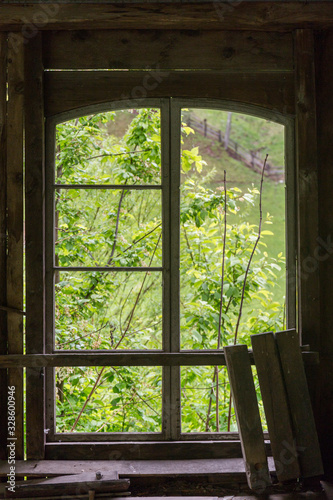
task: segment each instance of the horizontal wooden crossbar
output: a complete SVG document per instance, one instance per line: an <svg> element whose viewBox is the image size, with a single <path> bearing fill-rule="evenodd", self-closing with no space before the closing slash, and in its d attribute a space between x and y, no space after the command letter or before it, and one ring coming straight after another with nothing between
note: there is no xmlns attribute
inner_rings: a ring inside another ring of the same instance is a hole
<svg viewBox="0 0 333 500"><path fill-rule="evenodd" d="M4 355L0 355L0 368L27 367L50 367L73 366L194 366L198 365L203 366L208 366L225 365L225 357L223 351L205 351L201 352L195 351L190 352L186 351L174 353L158 352L135 352L131 351L111 352L63 352L55 354L34 354L22 355L18 354ZM303 360L305 364L318 364L318 353L308 351L303 353ZM250 351L251 363L254 364L253 354Z"/></svg>

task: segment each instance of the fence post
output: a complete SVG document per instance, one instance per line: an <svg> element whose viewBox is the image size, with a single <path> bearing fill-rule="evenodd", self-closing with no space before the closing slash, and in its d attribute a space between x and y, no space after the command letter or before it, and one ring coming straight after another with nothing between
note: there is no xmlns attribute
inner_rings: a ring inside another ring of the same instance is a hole
<svg viewBox="0 0 333 500"><path fill-rule="evenodd" d="M251 155L251 164L254 169L254 161L255 155L253 151L250 151Z"/></svg>
<svg viewBox="0 0 333 500"><path fill-rule="evenodd" d="M229 143L229 141L231 130L232 112L228 112L227 123L226 127L224 145L226 150L227 150Z"/></svg>
<svg viewBox="0 0 333 500"><path fill-rule="evenodd" d="M204 136L207 137L207 119L204 119Z"/></svg>

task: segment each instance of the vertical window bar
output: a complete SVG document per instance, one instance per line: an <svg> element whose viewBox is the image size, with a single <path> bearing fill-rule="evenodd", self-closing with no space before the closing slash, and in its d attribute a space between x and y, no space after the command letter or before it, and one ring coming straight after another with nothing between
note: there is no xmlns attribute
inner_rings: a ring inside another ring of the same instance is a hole
<svg viewBox="0 0 333 500"><path fill-rule="evenodd" d="M46 342L45 353L52 353L54 348L55 336L53 307L54 309L54 274L53 269L54 265L55 213L55 198L53 184L54 184L55 168L56 140L56 126L55 122L52 118L47 124L46 129L46 166L45 171L46 195L45 206L46 204L45 229L46 274L46 285L45 289L46 295ZM53 440L56 429L55 424L55 410L56 396L54 388L55 386L55 371L53 368L45 369L46 413L46 426L49 430L47 436L47 440Z"/></svg>
<svg viewBox="0 0 333 500"><path fill-rule="evenodd" d="M163 351L170 352L171 348L171 329L170 325L171 317L171 306L170 302L171 294L170 257L170 243L171 237L170 230L171 226L170 221L170 124L170 110L169 99L163 99L161 107L161 173L162 195L162 242L163 290L163 307L162 311L163 333ZM165 439L171 439L171 427L170 423L171 411L171 367L164 366L162 370L162 432Z"/></svg>
<svg viewBox="0 0 333 500"><path fill-rule="evenodd" d="M285 227L286 235L286 323L286 328L291 329L297 327L296 322L296 285L297 281L296 270L296 257L297 253L296 234L296 221L295 190L295 174L296 170L295 165L295 142L294 127L288 122L285 126L285 182L286 188L285 203L286 223Z"/></svg>
<svg viewBox="0 0 333 500"><path fill-rule="evenodd" d="M180 352L180 279L179 275L180 265L180 172L181 151L180 149L181 139L181 116L180 107L176 105L175 101L170 98L170 154L171 158L170 177L170 203L170 209L171 239L170 244L171 268L171 298L170 302L171 306L171 352ZM171 435L172 439L180 439L181 427L180 367L171 367Z"/></svg>

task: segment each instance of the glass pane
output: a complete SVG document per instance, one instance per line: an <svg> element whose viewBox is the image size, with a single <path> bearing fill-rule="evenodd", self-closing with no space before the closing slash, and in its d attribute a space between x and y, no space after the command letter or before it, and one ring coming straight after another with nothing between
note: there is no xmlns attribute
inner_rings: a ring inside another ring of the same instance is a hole
<svg viewBox="0 0 333 500"><path fill-rule="evenodd" d="M145 108L147 109L138 109L111 111L74 119L57 125L56 130L56 165L55 182L61 184L155 184L160 184L161 180L160 143L160 109Z"/></svg>
<svg viewBox="0 0 333 500"><path fill-rule="evenodd" d="M60 266L103 266L140 267L161 266L162 260L161 221L161 190L144 190L62 189L57 192L56 200L55 243L56 264Z"/></svg>
<svg viewBox="0 0 333 500"><path fill-rule="evenodd" d="M73 350L104 349L162 349L162 272L94 272L57 272L55 276L55 316L56 348Z"/></svg>
<svg viewBox="0 0 333 500"><path fill-rule="evenodd" d="M208 109L184 109L182 113L181 202L180 253L181 343L181 349L215 349L234 342L235 337L250 346L250 335L264 331L276 331L285 329L285 299L286 279L285 256L285 192L284 169L284 126L251 116ZM261 173L266 152L270 155L266 168L262 191L262 226L259 238ZM223 267L223 299L221 308L222 269ZM227 179L224 184L224 170Z"/></svg>
<svg viewBox="0 0 333 500"><path fill-rule="evenodd" d="M182 433L197 432L238 432L235 412L232 401L230 403L230 387L227 369L225 366L216 367L214 366L201 366L197 367L181 367L181 397ZM256 369L253 365L252 370L263 431L267 431L267 426Z"/></svg>
<svg viewBox="0 0 333 500"><path fill-rule="evenodd" d="M230 388L227 370L225 366L216 367L214 366L200 366L196 367L181 367L181 401L182 433L197 432L227 432L228 430L232 432L237 432L237 425L233 405L231 409L230 423L228 427L230 396Z"/></svg>
<svg viewBox="0 0 333 500"><path fill-rule="evenodd" d="M162 367L87 367L71 368L63 367L56 369L56 431L60 433L71 432L161 432L162 398Z"/></svg>

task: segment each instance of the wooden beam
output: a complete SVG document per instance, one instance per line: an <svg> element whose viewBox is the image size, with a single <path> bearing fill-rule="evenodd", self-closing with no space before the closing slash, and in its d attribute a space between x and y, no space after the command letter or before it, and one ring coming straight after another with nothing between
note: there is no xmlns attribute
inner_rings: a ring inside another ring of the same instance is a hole
<svg viewBox="0 0 333 500"><path fill-rule="evenodd" d="M45 109L46 117L85 106L110 102L114 100L122 100L126 102L140 98L159 97L212 98L264 107L273 111L293 115L295 110L293 76L289 73L263 73L259 79L257 74L242 74L236 75L213 72L199 72L183 71L171 72L154 69L144 72L138 71L129 72L117 71L100 72L95 71L71 72L62 71L58 72L45 72Z"/></svg>
<svg viewBox="0 0 333 500"><path fill-rule="evenodd" d="M37 34L25 45L25 74L26 78L25 95L25 134L26 176L26 281L27 292L26 301L26 353L31 354L37 352L44 352L44 275L45 269L44 258L44 124L42 80L43 76L42 57L42 42L41 35ZM43 371L39 368L29 368L27 374L27 458L40 459L44 457L44 382Z"/></svg>
<svg viewBox="0 0 333 500"><path fill-rule="evenodd" d="M179 366L208 365L213 366L226 364L225 357L223 351L198 351L173 353L169 352L123 352L81 352L63 352L55 354L38 354L16 355L0 355L0 368L10 368L15 366L30 367L49 367L72 366ZM305 364L313 365L317 363L318 353L308 352L303 352L302 356ZM251 362L254 366L253 354L249 352Z"/></svg>
<svg viewBox="0 0 333 500"><path fill-rule="evenodd" d="M23 133L24 119L23 112L24 94L24 70L23 37L9 32L8 39L8 93L7 116L7 222L8 240L7 263L7 306L17 309L23 309L23 235L24 231L23 210ZM24 457L24 433L23 384L23 368L11 368L8 373L8 386L15 386L15 400L16 422L15 437L17 438L16 445L16 455L19 459ZM7 311L8 342L8 354L23 354L23 316Z"/></svg>
<svg viewBox="0 0 333 500"><path fill-rule="evenodd" d="M293 45L291 33L242 32L228 31L212 31L142 30L138 30L52 31L43 33L43 59L45 68L58 69L138 69L155 68L166 69L219 70L227 72L247 73L293 71Z"/></svg>
<svg viewBox="0 0 333 500"><path fill-rule="evenodd" d="M320 476L323 472L322 463L315 422L313 416L310 397L307 384L303 362L299 349L299 337L295 332L287 331L285 332L277 332L275 335L279 353L290 410L296 442L296 452L300 465L302 477Z"/></svg>
<svg viewBox="0 0 333 500"><path fill-rule="evenodd" d="M207 442L193 441L182 442L178 441L167 442L163 441L146 442L142 443L133 441L124 443L116 442L100 443L92 442L70 443L72 442L46 443L45 458L49 460L86 460L89 456L89 460L171 460L176 458L177 460L192 459L237 458L241 457L241 447L239 441L211 441Z"/></svg>
<svg viewBox="0 0 333 500"><path fill-rule="evenodd" d="M263 493L267 487L271 482L266 455L264 439L256 394L248 349L246 345L236 345L224 347L229 377L230 386L236 415L238 429L240 436L243 455L248 484L250 488L259 493Z"/></svg>
<svg viewBox="0 0 333 500"><path fill-rule="evenodd" d="M299 328L302 342L310 345L312 349L319 350L320 344L319 340L320 318L319 287L318 233L318 173L317 140L316 105L314 54L314 39L312 30L297 30L295 40L295 64L296 68L295 79L296 86L295 90L296 108L296 158L298 190L297 194L298 202L298 283L299 309Z"/></svg>
<svg viewBox="0 0 333 500"><path fill-rule="evenodd" d="M16 472L17 476L27 476L31 478L35 477L67 475L100 471L106 473L111 470L117 470L119 477L134 478L134 477L147 476L161 477L166 476L181 476L190 478L194 476L211 476L227 478L233 476L234 480L238 478L244 480L245 478L245 470L242 458L219 459L205 459L181 460L133 460L127 461L123 460L71 461L73 460L57 461L46 460L40 461L16 461ZM0 461L0 477L5 477L8 472L8 461Z"/></svg>
<svg viewBox="0 0 333 500"><path fill-rule="evenodd" d="M0 284L0 304L5 305L7 301L7 285L6 281L7 267L7 184L6 159L6 136L7 132L6 115L7 107L6 98L7 88L6 90L7 76L7 34L3 32L0 36L0 187ZM0 413L0 459L6 458L7 430L7 391L8 385L7 378L7 374L5 370L0 370L0 408L2 409ZM3 355L7 353L7 315L5 311L0 310L0 354Z"/></svg>
<svg viewBox="0 0 333 500"><path fill-rule="evenodd" d="M252 335L251 338L255 363L259 381L273 455L275 463L276 473L279 481L283 481L300 478L301 474L294 443L295 436L293 432L291 417L289 409L288 402L279 355L274 336L272 332L267 333Z"/></svg>
<svg viewBox="0 0 333 500"><path fill-rule="evenodd" d="M327 27L333 25L333 5L327 1L305 2L296 1L286 2L246 1L232 3L228 1L207 1L201 2L182 3L178 2L126 3L119 2L101 3L89 3L81 2L79 10L75 1L66 4L54 2L43 5L27 1L24 5L1 3L0 8L0 29L7 31L22 30L23 35L28 39L32 38L38 30L63 29L134 29L142 27L142 29L219 29L279 31L289 31L293 29L304 27Z"/></svg>

